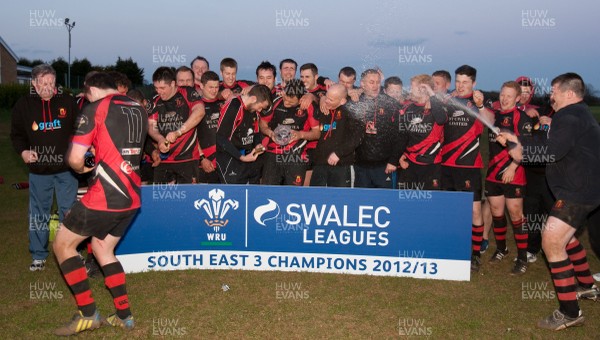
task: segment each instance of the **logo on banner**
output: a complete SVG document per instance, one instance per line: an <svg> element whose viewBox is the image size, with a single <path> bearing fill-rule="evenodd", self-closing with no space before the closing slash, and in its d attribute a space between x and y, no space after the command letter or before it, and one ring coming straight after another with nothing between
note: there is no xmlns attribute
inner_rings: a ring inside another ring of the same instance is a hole
<svg viewBox="0 0 600 340"><path fill-rule="evenodd" d="M254 214L254 218L257 223L263 226L266 226L265 222L271 220L275 219L279 216L280 210L279 205L274 201L268 198L268 203L260 206L255 209Z"/></svg>
<svg viewBox="0 0 600 340"><path fill-rule="evenodd" d="M227 214L230 210L237 210L239 206L239 202L232 199L225 199L225 192L220 189L211 189L208 194L208 199L199 199L193 202L196 209L204 212L208 218L203 219L207 227L212 228L213 232L207 233L207 237L209 241L220 241L219 245L224 245L223 241L226 241L226 233L220 232L222 228L226 227L230 220L225 218ZM212 242L211 245L215 245Z"/></svg>

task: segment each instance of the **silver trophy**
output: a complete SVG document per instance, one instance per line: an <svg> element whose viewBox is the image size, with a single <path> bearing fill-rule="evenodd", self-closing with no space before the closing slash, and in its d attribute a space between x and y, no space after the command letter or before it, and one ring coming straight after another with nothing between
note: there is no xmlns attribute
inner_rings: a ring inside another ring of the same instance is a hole
<svg viewBox="0 0 600 340"><path fill-rule="evenodd" d="M282 146L286 145L290 142L292 137L291 133L292 129L289 125L283 125L279 124L274 130L274 134L273 138L274 142Z"/></svg>

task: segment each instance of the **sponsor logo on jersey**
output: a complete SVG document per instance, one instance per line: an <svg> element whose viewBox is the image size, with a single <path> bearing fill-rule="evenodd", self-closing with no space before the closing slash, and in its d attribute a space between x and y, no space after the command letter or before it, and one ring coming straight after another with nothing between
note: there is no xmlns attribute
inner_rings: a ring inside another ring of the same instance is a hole
<svg viewBox="0 0 600 340"><path fill-rule="evenodd" d="M465 112L464 114L464 111L460 110L459 111L455 111L452 115L452 117L459 117L464 116Z"/></svg>
<svg viewBox="0 0 600 340"><path fill-rule="evenodd" d="M141 154L141 148L123 148L125 149L121 149L121 155L127 156L128 155L137 155Z"/></svg>
<svg viewBox="0 0 600 340"><path fill-rule="evenodd" d="M134 170L130 162L126 161L123 161L120 165L120 167L121 171L128 175L132 173Z"/></svg>

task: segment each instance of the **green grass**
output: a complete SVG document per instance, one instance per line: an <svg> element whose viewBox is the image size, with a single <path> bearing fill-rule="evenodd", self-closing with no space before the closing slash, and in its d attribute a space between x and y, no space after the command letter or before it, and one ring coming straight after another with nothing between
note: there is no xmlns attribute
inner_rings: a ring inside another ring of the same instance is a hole
<svg viewBox="0 0 600 340"><path fill-rule="evenodd" d="M591 106L590 108L592 113L596 119L596 120L600 122L600 106Z"/></svg>
<svg viewBox="0 0 600 340"><path fill-rule="evenodd" d="M584 300L581 304L587 319L585 326L556 333L535 329L535 322L553 311L558 305L554 299L540 298L529 300L522 299L523 285L548 284L541 293L553 291L549 274L542 259L532 265L525 277L508 276L512 264L509 260L494 267L487 265L491 250L484 255L483 269L468 282L438 281L383 277L304 273L204 270L141 273L126 275L131 304L137 323L137 328L130 333L105 327L84 335L91 338L135 338L170 337L178 335L183 338L399 338L400 324L422 323L422 331L430 333L432 338L451 339L497 339L501 338L518 339L597 339L600 331L600 304ZM70 318L75 310L74 300L60 275L56 262L50 257L45 271L32 273L27 269L30 262L27 235L27 190L13 190L8 184L26 180L26 171L20 159L9 145L7 111L0 111L0 176L4 176L4 184L0 185L0 196L3 237L0 253L0 327L3 339L51 339L52 331ZM91 279L95 299L104 316L113 312L112 300L101 279ZM301 284L302 300L277 299L277 285ZM45 284L56 286L46 291L55 295L44 299L32 299L32 286ZM593 273L600 271L600 263L594 255L588 253ZM509 236L510 259L515 252L514 243ZM230 291L221 291L222 284L228 284ZM587 245L585 234L582 241Z"/></svg>

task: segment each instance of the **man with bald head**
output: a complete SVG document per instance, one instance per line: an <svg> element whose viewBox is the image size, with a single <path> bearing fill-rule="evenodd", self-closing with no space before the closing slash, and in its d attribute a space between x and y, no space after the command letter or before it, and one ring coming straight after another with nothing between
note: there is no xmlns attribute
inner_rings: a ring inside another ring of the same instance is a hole
<svg viewBox="0 0 600 340"><path fill-rule="evenodd" d="M313 156L314 165L310 185L315 186L350 187L351 183L350 167L354 162L354 151L360 143L365 127L357 120L352 117L345 105L348 93L346 87L340 84L334 84L329 89L324 97L324 103L327 110L317 113L320 124L321 135Z"/></svg>

